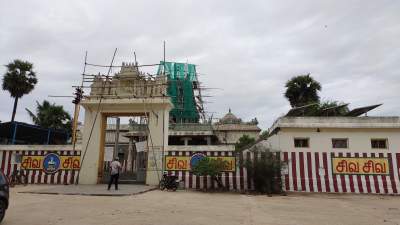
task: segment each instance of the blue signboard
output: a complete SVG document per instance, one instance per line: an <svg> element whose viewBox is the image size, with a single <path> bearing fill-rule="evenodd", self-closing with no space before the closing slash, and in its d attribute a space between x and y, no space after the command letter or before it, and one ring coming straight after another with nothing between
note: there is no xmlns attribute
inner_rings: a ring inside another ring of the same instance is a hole
<svg viewBox="0 0 400 225"><path fill-rule="evenodd" d="M58 154L52 153L50 153L46 155L43 160L43 168L44 172L51 174L51 173L55 173L59 170L60 166L60 158Z"/></svg>

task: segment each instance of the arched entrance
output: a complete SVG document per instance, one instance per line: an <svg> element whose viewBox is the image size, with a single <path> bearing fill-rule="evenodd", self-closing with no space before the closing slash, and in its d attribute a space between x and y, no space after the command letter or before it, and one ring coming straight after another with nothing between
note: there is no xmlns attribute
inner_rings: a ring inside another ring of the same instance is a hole
<svg viewBox="0 0 400 225"><path fill-rule="evenodd" d="M160 76L149 78L138 71L137 65L131 64L123 64L120 72L110 78L98 75L94 76L90 94L81 101L81 105L85 108L85 116L82 143L82 162L79 180L79 184L96 184L102 181L104 174L105 134L107 116L144 116L148 118L147 131L147 164L145 176L145 183L151 185L158 185L163 166L162 156L168 145L168 135L169 113L172 106L170 98L166 96L166 77Z"/></svg>

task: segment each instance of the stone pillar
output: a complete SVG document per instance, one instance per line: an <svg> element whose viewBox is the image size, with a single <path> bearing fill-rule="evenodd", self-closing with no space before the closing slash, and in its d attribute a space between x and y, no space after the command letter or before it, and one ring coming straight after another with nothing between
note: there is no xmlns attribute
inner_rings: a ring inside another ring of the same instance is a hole
<svg viewBox="0 0 400 225"><path fill-rule="evenodd" d="M133 150L133 146L134 142L133 137L129 137L129 142L127 158L126 171L132 172L132 168L133 168L132 164L134 163Z"/></svg>
<svg viewBox="0 0 400 225"><path fill-rule="evenodd" d="M79 176L79 184L97 184L98 178L99 157L100 155L99 148L100 150L101 137L103 118L100 112L97 118L93 128L92 134L89 141L89 135L90 135L94 119L96 115L96 111L92 111L88 108L85 108L85 121L83 130L82 145L81 168ZM87 145L86 155L83 161L83 155L85 151Z"/></svg>
<svg viewBox="0 0 400 225"><path fill-rule="evenodd" d="M207 136L208 137L205 137L207 144L207 145L211 145L211 137Z"/></svg>
<svg viewBox="0 0 400 225"><path fill-rule="evenodd" d="M186 146L189 145L189 141L193 139L189 137L184 137L180 139L184 141L184 145Z"/></svg>
<svg viewBox="0 0 400 225"><path fill-rule="evenodd" d="M162 110L151 110L148 115L149 117L149 133L147 139L149 148L148 151L148 157L146 177L146 184L151 185L158 185L162 175L164 161L163 157L165 154L166 149L168 145L168 133L169 111L161 109Z"/></svg>

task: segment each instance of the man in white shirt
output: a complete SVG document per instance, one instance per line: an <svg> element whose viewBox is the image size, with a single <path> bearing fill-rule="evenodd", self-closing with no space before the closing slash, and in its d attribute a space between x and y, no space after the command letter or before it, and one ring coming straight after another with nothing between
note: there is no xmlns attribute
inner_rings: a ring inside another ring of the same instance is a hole
<svg viewBox="0 0 400 225"><path fill-rule="evenodd" d="M119 161L118 162L119 158L117 157L111 162L110 167L110 179L108 185L108 189L109 191L113 182L114 180L115 182L115 190L118 190L118 184L119 174L121 167L121 165Z"/></svg>

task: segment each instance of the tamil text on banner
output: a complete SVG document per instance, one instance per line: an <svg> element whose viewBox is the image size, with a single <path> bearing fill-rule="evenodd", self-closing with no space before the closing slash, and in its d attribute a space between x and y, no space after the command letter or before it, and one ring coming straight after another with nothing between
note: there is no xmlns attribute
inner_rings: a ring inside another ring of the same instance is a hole
<svg viewBox="0 0 400 225"><path fill-rule="evenodd" d="M372 175L389 175L389 163L387 158L377 158L371 157L367 158L355 157L332 157L332 168L333 174L341 175L342 174L349 174Z"/></svg>
<svg viewBox="0 0 400 225"><path fill-rule="evenodd" d="M21 167L28 170L41 170L49 168L53 171L62 170L78 170L80 167L80 156L58 156L60 155L53 153L52 153L45 155L41 156L33 155L23 155L22 158L21 163Z"/></svg>
<svg viewBox="0 0 400 225"><path fill-rule="evenodd" d="M177 170L185 171L189 171L195 164L203 158L207 156L201 153L197 153L191 156L165 156L165 169L169 171L179 171ZM235 161L235 157L223 156L208 156L209 159L212 159L219 160L227 162L224 171L229 172L235 171L236 166Z"/></svg>

